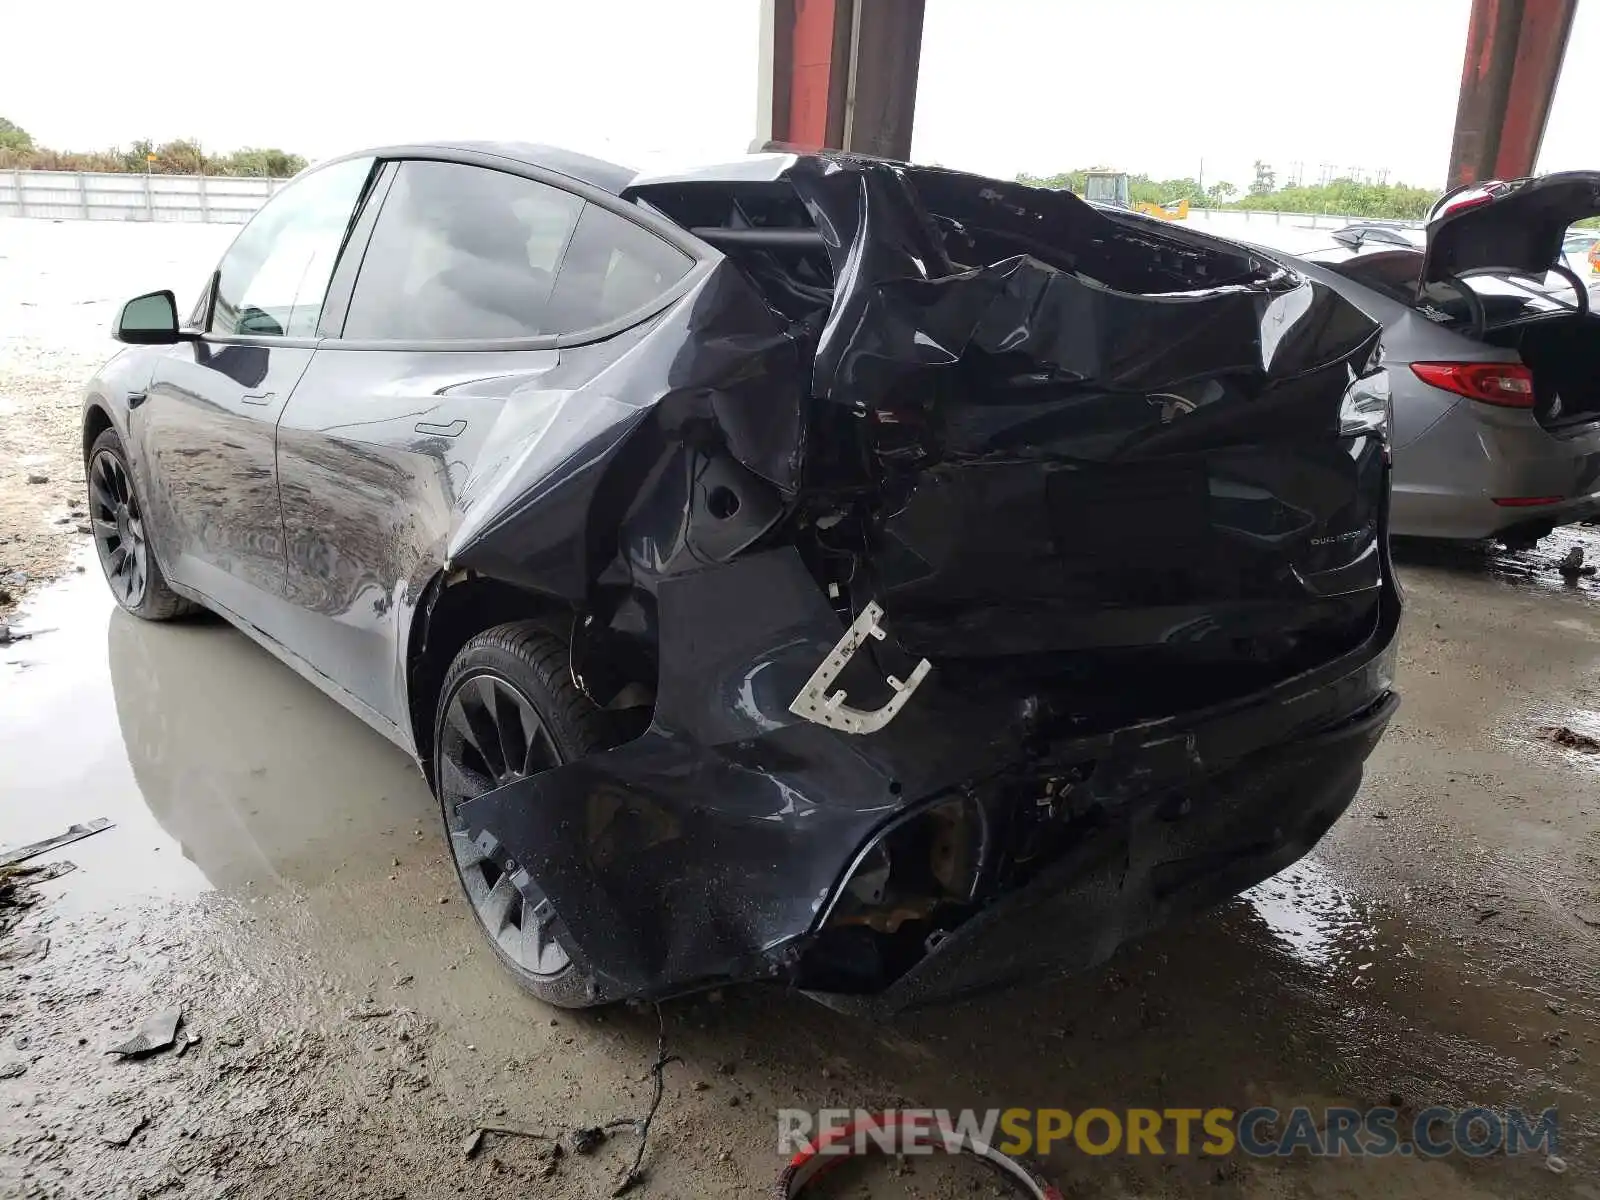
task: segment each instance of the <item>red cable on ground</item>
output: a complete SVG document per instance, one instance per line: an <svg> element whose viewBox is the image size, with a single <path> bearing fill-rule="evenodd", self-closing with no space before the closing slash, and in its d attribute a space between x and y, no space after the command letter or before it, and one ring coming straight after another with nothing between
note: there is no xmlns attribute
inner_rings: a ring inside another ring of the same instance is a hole
<svg viewBox="0 0 1600 1200"><path fill-rule="evenodd" d="M818 1136L791 1159L772 1192L775 1200L796 1200L803 1197L808 1186L832 1168L859 1153L884 1152L869 1131L876 1131L878 1138L892 1131L899 1155L918 1148L952 1154L967 1153L987 1163L1021 1195L1036 1200L1063 1200L1062 1193L1022 1162L965 1133L941 1127L925 1118L907 1121L901 1114L889 1113L876 1118L851 1123Z"/></svg>

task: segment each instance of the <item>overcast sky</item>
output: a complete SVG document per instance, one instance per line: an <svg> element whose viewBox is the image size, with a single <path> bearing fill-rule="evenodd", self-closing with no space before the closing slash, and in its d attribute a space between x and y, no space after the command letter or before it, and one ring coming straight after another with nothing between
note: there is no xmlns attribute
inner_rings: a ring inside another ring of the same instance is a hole
<svg viewBox="0 0 1600 1200"><path fill-rule="evenodd" d="M741 153L753 135L758 28L756 0L462 0L422 5L323 0L311 6L131 5L124 0L23 1L6 7L7 60L0 74L0 112L55 148L80 149L191 136L213 151L272 144L317 158L369 144L441 137L513 138L557 143L638 165ZM1439 187L1445 174L1470 0L928 0L913 158L1005 176L1098 164L1165 177L1194 175L1246 184L1256 157L1273 163L1281 183L1296 167L1313 183L1327 165L1389 171L1389 180ZM1539 169L1600 167L1593 117L1600 103L1600 0L1588 0L1578 14Z"/></svg>

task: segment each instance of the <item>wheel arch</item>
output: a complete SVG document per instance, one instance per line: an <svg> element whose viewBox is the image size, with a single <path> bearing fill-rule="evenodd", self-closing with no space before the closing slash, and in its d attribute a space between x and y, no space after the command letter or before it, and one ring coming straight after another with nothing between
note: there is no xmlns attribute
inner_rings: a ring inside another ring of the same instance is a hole
<svg viewBox="0 0 1600 1200"><path fill-rule="evenodd" d="M81 447L83 460L87 464L89 453L95 441L105 430L116 428L108 410L103 401L96 399L89 402L84 413L82 425L83 434Z"/></svg>
<svg viewBox="0 0 1600 1200"><path fill-rule="evenodd" d="M423 590L407 636L405 667L409 719L417 758L431 786L433 782L433 743L435 715L439 692L452 661L471 638L492 627L512 621L539 620L564 639L570 639L576 609L567 601L472 572L438 572Z"/></svg>

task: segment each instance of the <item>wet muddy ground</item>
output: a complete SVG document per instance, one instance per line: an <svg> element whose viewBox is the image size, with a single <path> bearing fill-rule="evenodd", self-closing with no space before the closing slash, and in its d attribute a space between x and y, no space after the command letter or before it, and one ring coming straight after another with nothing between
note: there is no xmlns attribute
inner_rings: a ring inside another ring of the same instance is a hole
<svg viewBox="0 0 1600 1200"><path fill-rule="evenodd" d="M0 1197L609 1196L634 1156L638 1137L621 1125L589 1156L538 1138L489 1133L468 1157L471 1130L486 1124L553 1135L642 1116L650 1104L658 1030L653 1011L555 1012L524 996L497 966L459 897L433 802L409 761L243 637L217 621L148 626L115 611L94 564L75 574L68 542L58 582L29 595L12 621L31 638L0 648L0 849L103 816L115 827L37 859L77 868L33 889L37 900L0 939ZM779 1169L776 1110L830 1107L1226 1107L1487 1105L1560 1110L1560 1156L1349 1159L1089 1155L1058 1147L1039 1166L1069 1196L1365 1197L1600 1197L1600 755L1541 731L1591 729L1600 705L1600 585L1562 582L1553 565L1576 539L1600 562L1600 531L1580 527L1521 555L1404 553L1403 709L1373 758L1361 797L1310 858L1236 902L1128 948L1100 971L873 1026L771 988L738 988L662 1006L670 1062L637 1196L766 1196ZM950 1163L919 1159L905 1172L869 1165L833 1182L833 1196L944 1197L996 1194L987 1178ZM133 1061L105 1053L147 1014L176 1006L196 1043Z"/></svg>

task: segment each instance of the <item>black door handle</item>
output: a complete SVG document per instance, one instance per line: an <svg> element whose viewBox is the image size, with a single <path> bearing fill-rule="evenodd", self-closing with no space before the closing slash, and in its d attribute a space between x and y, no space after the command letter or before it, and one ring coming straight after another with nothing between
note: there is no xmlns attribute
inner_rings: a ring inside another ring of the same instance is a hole
<svg viewBox="0 0 1600 1200"><path fill-rule="evenodd" d="M457 419L448 423L416 422L415 431L423 434L450 437L457 437L467 429L467 422L463 419Z"/></svg>
<svg viewBox="0 0 1600 1200"><path fill-rule="evenodd" d="M275 393L269 392L260 393L246 394L241 397L243 403L258 406L271 404L275 398Z"/></svg>
<svg viewBox="0 0 1600 1200"><path fill-rule="evenodd" d="M127 401L130 410L138 407L146 401L148 397L147 391L128 392Z"/></svg>

